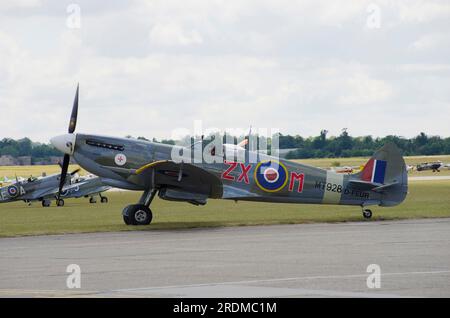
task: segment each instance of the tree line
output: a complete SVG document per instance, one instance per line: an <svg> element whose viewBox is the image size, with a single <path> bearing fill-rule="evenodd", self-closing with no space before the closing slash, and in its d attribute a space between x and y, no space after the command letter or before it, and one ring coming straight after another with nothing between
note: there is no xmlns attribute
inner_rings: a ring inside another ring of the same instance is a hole
<svg viewBox="0 0 450 318"><path fill-rule="evenodd" d="M62 153L54 148L52 145L33 142L28 138L16 140L9 138L5 138L0 141L0 156L5 155L10 155L17 158L23 156L31 156L33 162L45 160L52 156L62 156Z"/></svg>
<svg viewBox="0 0 450 318"><path fill-rule="evenodd" d="M407 156L416 155L439 155L450 154L450 137L444 138L437 136L429 136L423 132L412 138L408 138L392 135L374 138L370 136L351 137L346 130L344 129L340 135L336 137L327 137L327 130L322 130L318 136L306 138L299 136L280 136L279 141L280 149L298 148L288 153L287 158L292 159L321 158L355 157L364 156L370 156L378 149L388 142L394 142L402 151L403 155Z"/></svg>
<svg viewBox="0 0 450 318"><path fill-rule="evenodd" d="M294 136L279 134L278 136L280 149L294 149L287 154L287 159L328 158L350 157L361 156L370 156L379 148L387 142L393 142L402 150L404 155L439 155L450 154L450 137L444 138L437 136L429 136L423 132L412 138L408 138L392 135L384 137L361 136L357 137L351 137L345 128L339 136L328 136L328 130L322 130L319 135L305 138L299 135ZM8 138L5 138L0 141L0 156L5 155L10 155L14 157L27 156L32 156L33 162L47 159L52 156L62 156L62 154L51 145L33 142L28 138L16 140ZM159 142L167 144L175 144L175 141L170 139L158 141L155 137L152 142ZM138 137L138 139L145 140L150 140L143 137ZM270 139L266 142L270 145Z"/></svg>

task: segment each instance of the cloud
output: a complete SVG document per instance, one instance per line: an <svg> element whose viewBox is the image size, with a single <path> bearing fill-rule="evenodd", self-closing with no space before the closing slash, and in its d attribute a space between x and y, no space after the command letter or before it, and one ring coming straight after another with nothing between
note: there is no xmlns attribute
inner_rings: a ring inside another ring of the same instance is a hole
<svg viewBox="0 0 450 318"><path fill-rule="evenodd" d="M418 39L412 43L412 48L420 51L425 50L431 50L436 49L440 47L448 47L450 40L449 36L447 34L435 33L433 34L427 34L422 36Z"/></svg>
<svg viewBox="0 0 450 318"><path fill-rule="evenodd" d="M447 0L435 1L431 1L414 0L410 1L401 1L395 4L399 10L399 16L401 20L406 22L423 23L432 21L438 19L448 19L450 12L450 4Z"/></svg>
<svg viewBox="0 0 450 318"><path fill-rule="evenodd" d="M189 7L182 0L144 1L127 2L113 1L107 5L100 1L80 1L82 25L81 29L66 28L66 6L54 1L30 2L27 10L9 6L0 12L0 113L2 117L1 137L30 137L35 140L48 141L51 136L65 131L76 84L81 84L79 131L122 136L128 135L167 138L175 128L192 128L194 120L201 119L205 127L255 127L280 128L282 133L313 135L325 128L337 135L344 126L354 135L379 135L394 134L411 136L421 131L449 136L450 130L447 120L450 115L450 41L443 31L450 27L450 15L443 1L375 2L380 7L382 20L379 29L368 29L366 23L370 1L218 1L190 1Z"/></svg>
<svg viewBox="0 0 450 318"><path fill-rule="evenodd" d="M0 10L20 9L33 8L41 6L43 1L41 0L17 0L13 2L9 2L5 1L0 3Z"/></svg>
<svg viewBox="0 0 450 318"><path fill-rule="evenodd" d="M200 34L195 30L183 30L182 27L175 23L168 23L164 24L156 24L151 30L149 36L152 45L175 46L179 45L183 46L188 45L202 44L203 40Z"/></svg>
<svg viewBox="0 0 450 318"><path fill-rule="evenodd" d="M345 87L344 89L345 93L339 98L338 103L344 106L353 105L362 106L366 104L377 103L382 103L390 97L392 93L392 89L383 81L370 78L367 74L361 73L363 74L355 74L350 78L345 81Z"/></svg>

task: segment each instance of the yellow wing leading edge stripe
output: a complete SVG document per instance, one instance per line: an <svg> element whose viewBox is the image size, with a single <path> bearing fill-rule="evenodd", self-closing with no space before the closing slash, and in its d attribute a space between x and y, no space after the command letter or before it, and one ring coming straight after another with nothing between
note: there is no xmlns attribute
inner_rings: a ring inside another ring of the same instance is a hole
<svg viewBox="0 0 450 318"><path fill-rule="evenodd" d="M140 174L146 170L153 167L163 163L172 162L169 160L158 160L160 161L155 161L147 164L143 166L136 170L136 174Z"/></svg>

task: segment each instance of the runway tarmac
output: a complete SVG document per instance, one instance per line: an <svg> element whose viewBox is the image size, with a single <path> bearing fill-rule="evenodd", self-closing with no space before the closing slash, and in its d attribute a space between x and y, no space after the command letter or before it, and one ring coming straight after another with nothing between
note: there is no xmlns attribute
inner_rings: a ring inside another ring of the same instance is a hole
<svg viewBox="0 0 450 318"><path fill-rule="evenodd" d="M6 238L0 239L0 296L119 297L388 297L425 296L450 297L450 219L421 219L423 220L324 224L285 225L183 230L147 231ZM66 284L68 264L78 264L81 269L81 289L68 289ZM366 281L369 274L366 270L369 264L378 264L381 269L381 289L371 289L367 287Z"/></svg>

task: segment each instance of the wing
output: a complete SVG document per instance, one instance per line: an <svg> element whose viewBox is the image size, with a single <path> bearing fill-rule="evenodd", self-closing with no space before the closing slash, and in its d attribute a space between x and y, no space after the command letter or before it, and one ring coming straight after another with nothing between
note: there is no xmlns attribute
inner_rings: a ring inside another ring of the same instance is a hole
<svg viewBox="0 0 450 318"><path fill-rule="evenodd" d="M21 200L36 200L42 198L47 198L56 196L56 195L58 192L58 188L54 188L48 189L50 188L46 188L44 189L40 189L42 190L37 189L33 191L27 193L20 197Z"/></svg>
<svg viewBox="0 0 450 318"><path fill-rule="evenodd" d="M241 188L237 188L232 186L227 185L223 185L223 194L222 198L225 199L233 199L237 200L240 199L258 197L259 195Z"/></svg>
<svg viewBox="0 0 450 318"><path fill-rule="evenodd" d="M128 179L129 180L138 184L145 184L145 188L160 188L176 190L186 193L198 194L208 198L221 198L223 194L223 185L218 175L213 173L193 164L185 163L177 163L167 160L163 160L150 163L136 170Z"/></svg>

